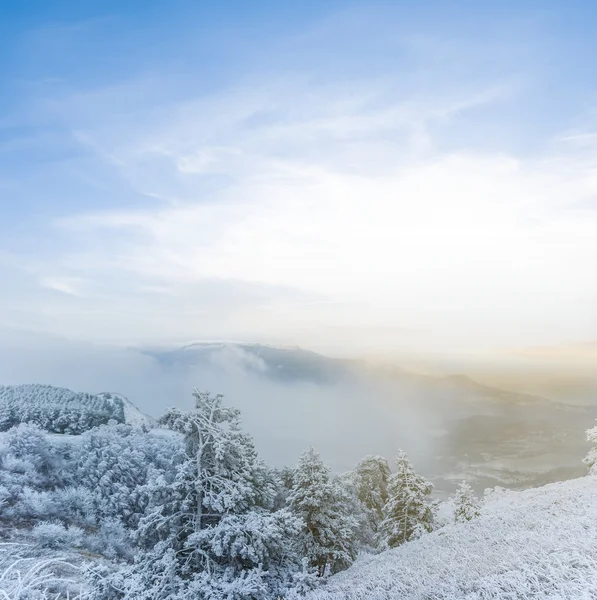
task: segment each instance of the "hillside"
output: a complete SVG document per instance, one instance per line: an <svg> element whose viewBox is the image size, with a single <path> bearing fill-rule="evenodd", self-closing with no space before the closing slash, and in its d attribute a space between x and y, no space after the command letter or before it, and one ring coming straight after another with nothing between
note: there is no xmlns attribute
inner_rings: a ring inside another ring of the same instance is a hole
<svg viewBox="0 0 597 600"><path fill-rule="evenodd" d="M97 397L101 398L110 402L114 405L121 403L123 408L124 416L124 422L127 424L137 426L145 426L152 429L156 424L156 420L140 411L136 405L131 400L120 394L107 392L97 393Z"/></svg>
<svg viewBox="0 0 597 600"><path fill-rule="evenodd" d="M34 423L51 433L79 434L99 425L106 425L110 420L122 423L152 426L153 420L140 412L128 399L120 395L107 393L95 394L77 392L64 388L38 384L12 386L0 386L0 431L5 431L20 423Z"/></svg>
<svg viewBox="0 0 597 600"><path fill-rule="evenodd" d="M498 492L489 497L478 520L463 524L454 524L395 549L361 559L346 571L331 578L325 586L309 595L309 600L452 600L502 598L529 598L588 599L597 597L597 478L588 476L521 492Z"/></svg>
<svg viewBox="0 0 597 600"><path fill-rule="evenodd" d="M597 477L591 476L518 492L495 489L486 494L478 517L463 524L453 524L454 505L461 506L462 494L442 504L434 520L429 502L431 487L402 454L393 474L383 457L367 457L338 479L313 447L303 453L295 466L279 474L260 459L251 436L242 428L240 411L223 404L222 396L196 391L193 411L169 410L162 422L166 429L135 427L113 421L78 435L48 433L24 423L0 435L0 590L10 600L80 598L115 600L210 598L214 600L285 599L332 600L449 600L501 598L591 598L597 582ZM403 528L407 508L409 523L399 540L428 531L420 539L374 555L368 553L392 543L394 526ZM124 409L125 399L105 392L95 400ZM211 449L202 454L197 440L207 439ZM126 403L132 416L139 417L133 405Z"/></svg>
<svg viewBox="0 0 597 600"><path fill-rule="evenodd" d="M468 523L448 525L415 541L377 555L363 555L347 570L331 577L318 588L306 595L305 600L469 600L510 599L595 600L597 593L597 477L585 477L518 492L497 490L486 499L481 517ZM10 599L29 598L27 594L42 589L59 589L70 598L87 597L79 569L85 561L95 568L109 563L99 555L83 550L80 540L75 546L65 547L60 537L51 545L25 531L9 535L10 542L0 541L0 588L7 592Z"/></svg>

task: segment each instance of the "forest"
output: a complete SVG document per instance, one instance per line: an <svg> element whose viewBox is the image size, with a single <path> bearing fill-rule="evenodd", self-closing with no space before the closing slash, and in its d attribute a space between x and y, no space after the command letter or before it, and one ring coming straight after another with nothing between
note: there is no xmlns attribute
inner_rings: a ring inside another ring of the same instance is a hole
<svg viewBox="0 0 597 600"><path fill-rule="evenodd" d="M259 459L251 436L242 430L240 411L225 404L223 396L195 390L193 410L168 409L154 428L123 423L113 418L97 426L93 418L81 419L87 410L72 411L72 397L45 386L29 386L12 394L4 390L3 399L29 393L28 422L18 423L2 434L0 457L1 588L7 598L28 598L34 591L39 598L80 597L94 600L139 599L167 600L198 598L225 600L295 598L313 593L354 562L418 540L453 523L474 523L484 512L485 499L476 497L470 485L464 480L453 497L443 503L432 498L433 485L415 470L404 451L399 451L392 464L380 456L366 456L346 474L332 474L314 448L307 448L296 465L274 470ZM597 474L597 448L593 448L585 459L590 474ZM89 411L108 408L89 396ZM597 427L588 431L588 437L597 447ZM11 563L11 548L24 554ZM499 490L487 490L486 497L494 497ZM24 568L37 573L28 579Z"/></svg>

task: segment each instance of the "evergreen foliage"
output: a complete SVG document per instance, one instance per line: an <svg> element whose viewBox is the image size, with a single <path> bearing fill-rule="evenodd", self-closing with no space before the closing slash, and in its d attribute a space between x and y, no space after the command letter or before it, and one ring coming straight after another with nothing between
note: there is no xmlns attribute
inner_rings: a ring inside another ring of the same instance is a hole
<svg viewBox="0 0 597 600"><path fill-rule="evenodd" d="M387 489L388 500L383 509L383 519L379 527L378 542L382 548L395 547L431 531L433 522L433 512L429 497L434 486L420 475L415 472L405 452L400 450L396 459L396 472L390 476Z"/></svg>
<svg viewBox="0 0 597 600"><path fill-rule="evenodd" d="M388 483L391 473L386 459L380 456L366 456L358 463L350 474L350 480L365 517L365 526L366 530L365 537L368 542L372 544L378 532L380 524L383 519L383 509L388 499Z"/></svg>
<svg viewBox="0 0 597 600"><path fill-rule="evenodd" d="M301 572L301 560L295 541L303 524L286 509L272 511L277 488L275 475L258 458L251 438L240 429L240 412L223 405L222 397L196 391L194 411L169 410L160 423L182 435L180 452L173 457L173 467L169 473L157 474L145 488L149 498L146 514L140 520L135 536L143 550L129 569L115 575L111 586L105 587L107 600L115 595L128 599L149 598L160 600L174 597L231 598L275 598L293 586L293 576Z"/></svg>
<svg viewBox="0 0 597 600"><path fill-rule="evenodd" d="M589 470L589 475L597 475L597 426L594 427L586 431L587 442L594 444L594 445L589 451L587 455L583 460L584 464L586 464Z"/></svg>
<svg viewBox="0 0 597 600"><path fill-rule="evenodd" d="M301 456L293 475L293 485L287 499L288 505L293 512L303 520L303 526L300 538L302 554L307 557L311 566L315 568L320 576L342 570L352 563L357 553L356 542L356 534L358 527L358 521L350 512L350 496L340 482L331 478L328 468L324 464L315 449L311 448Z"/></svg>
<svg viewBox="0 0 597 600"><path fill-rule="evenodd" d="M76 393L67 389L44 385L30 384L32 385L0 386L0 431L6 431L21 423L34 423L47 432L66 434L79 434L100 425L105 425L111 420L121 423L125 422L123 401L119 398L103 398L86 393Z"/></svg>
<svg viewBox="0 0 597 600"><path fill-rule="evenodd" d="M456 522L464 522L480 517L480 507L479 502L475 495L473 490L467 482L463 481L456 491L454 501L454 516Z"/></svg>

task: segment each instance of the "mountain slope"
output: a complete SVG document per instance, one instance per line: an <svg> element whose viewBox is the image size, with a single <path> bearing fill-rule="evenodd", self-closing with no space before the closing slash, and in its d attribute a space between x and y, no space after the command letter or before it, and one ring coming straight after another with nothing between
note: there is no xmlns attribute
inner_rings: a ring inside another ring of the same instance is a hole
<svg viewBox="0 0 597 600"><path fill-rule="evenodd" d="M79 434L99 425L103 425L112 420L117 422L150 427L154 425L153 419L141 413L133 403L123 396L109 393L94 394L77 392L64 388L39 384L28 384L13 386L0 386L0 431L5 431L20 423L34 423L50 433L67 434Z"/></svg>
<svg viewBox="0 0 597 600"><path fill-rule="evenodd" d="M327 585L309 595L308 600L474 600L497 598L596 599L597 592L597 477L586 477L519 492L495 492L483 506L481 518L464 524L454 524L395 549L359 560L350 569L331 578Z"/></svg>
<svg viewBox="0 0 597 600"><path fill-rule="evenodd" d="M29 422L34 423L49 432L77 434L112 420L124 422L123 404L119 401L113 402L92 394L74 392L69 389L46 385L34 384L12 386L0 386L0 431L4 431L20 423Z"/></svg>
<svg viewBox="0 0 597 600"><path fill-rule="evenodd" d="M98 393L97 396L114 404L117 403L122 403L124 415L124 422L127 424L140 427L144 426L148 428L152 428L156 426L156 420L140 411L136 405L126 397L120 394L107 392Z"/></svg>

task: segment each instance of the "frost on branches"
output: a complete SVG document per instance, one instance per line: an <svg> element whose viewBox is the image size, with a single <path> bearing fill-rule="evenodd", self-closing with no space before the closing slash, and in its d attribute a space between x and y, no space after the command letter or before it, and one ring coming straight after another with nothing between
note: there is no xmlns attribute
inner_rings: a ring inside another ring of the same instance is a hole
<svg viewBox="0 0 597 600"><path fill-rule="evenodd" d="M463 481L456 491L454 502L454 516L456 522L467 522L480 516L479 502L475 495L473 490L467 482Z"/></svg>
<svg viewBox="0 0 597 600"><path fill-rule="evenodd" d="M346 571L335 576L307 596L306 600L571 600L596 600L597 564L597 477L581 477L576 479L547 485L539 488L494 494L485 502L479 518L467 523L451 523L414 541L374 556L362 556Z"/></svg>
<svg viewBox="0 0 597 600"><path fill-rule="evenodd" d="M44 430L55 433L78 434L100 425L106 425L111 419L120 423L125 421L123 401L119 398L109 399L86 393L75 393L70 390L46 385L31 384L14 386L0 386L0 431L6 431L20 423L34 423Z"/></svg>
<svg viewBox="0 0 597 600"><path fill-rule="evenodd" d="M77 472L77 484L90 490L90 510L98 522L108 518L116 517L129 528L137 527L140 518L145 512L149 501L147 484L151 480L167 472L170 466L170 458L177 448L176 444L171 440L147 435L142 429L120 424L93 429L83 434L77 448L76 464Z"/></svg>
<svg viewBox="0 0 597 600"><path fill-rule="evenodd" d="M224 405L221 397L195 391L194 411L169 410L161 420L161 430L111 421L90 428L89 407L101 414L110 395L89 396L89 405L78 410L72 397L54 388L24 386L17 393L32 392L24 415L34 415L30 423L18 423L0 434L0 535L9 540L0 559L0 596L16 599L155 600L295 600L305 594L311 598L462 598L476 587L494 597L496 576L505 595L536 589L567 592L557 597L576 598L596 579L594 476L520 496L497 487L485 496L482 512L470 486L463 482L453 497L436 513L430 499L432 485L415 472L404 451L399 453L393 475L384 457L367 456L342 477L333 477L315 450L306 451L296 467L274 471L259 460L251 437L242 431L239 411ZM545 547L565 535L569 548L579 545L568 562L558 550L546 554ZM597 426L586 433L595 446L584 460L592 475L597 474ZM16 409L14 390L3 390L5 427ZM514 569L527 548L529 536L539 536L522 572ZM496 575L496 565L512 558L512 567ZM532 501L523 514L514 506L525 497ZM521 517L531 519L527 528L520 528ZM503 545L504 526L508 529L509 545ZM358 552L362 555L346 573L338 573L352 564ZM566 496L567 510L562 512L562 495ZM566 525L550 529L560 518ZM517 552L504 552L511 543ZM399 547L373 556L372 552ZM543 506L544 515L535 514Z"/></svg>
<svg viewBox="0 0 597 600"><path fill-rule="evenodd" d="M356 555L356 534L359 521L350 513L351 499L347 491L338 480L331 479L329 470L323 463L315 449L311 448L301 456L293 475L293 486L287 498L288 505L293 512L302 519L303 525L300 540L302 554L308 558L311 566L315 568L320 576L339 571L351 564Z"/></svg>
<svg viewBox="0 0 597 600"><path fill-rule="evenodd" d="M383 509L388 499L388 483L391 473L386 459L380 456L365 456L356 466L350 475L351 481L354 487L357 498L362 507L366 517L366 521L369 537L373 540L377 534L383 518Z"/></svg>
<svg viewBox="0 0 597 600"><path fill-rule="evenodd" d="M589 470L589 475L597 475L597 426L594 427L586 431L587 442L594 444L594 446L583 460L584 464L586 464Z"/></svg>
<svg viewBox="0 0 597 600"><path fill-rule="evenodd" d="M378 540L381 547L390 548L398 546L410 540L415 539L432 530L433 516L432 506L429 500L433 487L431 483L415 472L405 452L401 450L396 459L396 472L390 476L388 484L388 500L383 509L383 519L379 528Z"/></svg>
<svg viewBox="0 0 597 600"><path fill-rule="evenodd" d="M272 472L258 459L251 437L240 430L240 411L222 405L222 397L195 391L195 410L188 412L171 409L160 422L183 436L184 446L174 460L174 468L169 476L161 475L148 485L149 505L146 515L140 520L136 538L145 551L139 554L134 565L112 577L111 586L103 585L104 593L97 598L115 598L164 600L172 598L208 598L212 599L271 598L283 595L303 568L296 541L303 523L286 509L271 512L278 487Z"/></svg>

